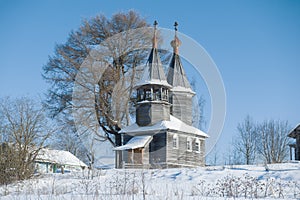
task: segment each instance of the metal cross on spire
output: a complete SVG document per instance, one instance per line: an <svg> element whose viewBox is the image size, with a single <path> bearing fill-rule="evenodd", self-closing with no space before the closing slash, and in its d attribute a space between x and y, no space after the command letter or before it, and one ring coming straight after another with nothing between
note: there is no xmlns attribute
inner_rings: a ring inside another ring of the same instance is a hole
<svg viewBox="0 0 300 200"><path fill-rule="evenodd" d="M175 31L179 30L177 29L178 23L175 21L174 25L175 29Z"/></svg>
<svg viewBox="0 0 300 200"><path fill-rule="evenodd" d="M155 20L153 25L154 25L155 30L156 28L158 24L159 23Z"/></svg>

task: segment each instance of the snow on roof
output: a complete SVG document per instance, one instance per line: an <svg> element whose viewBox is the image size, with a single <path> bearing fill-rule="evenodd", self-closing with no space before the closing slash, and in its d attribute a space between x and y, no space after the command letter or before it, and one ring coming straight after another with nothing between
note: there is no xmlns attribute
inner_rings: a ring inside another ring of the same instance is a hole
<svg viewBox="0 0 300 200"><path fill-rule="evenodd" d="M174 130L187 133L190 133L205 137L209 137L207 134L200 130L192 126L190 126L186 124L177 118L171 115L170 116L170 121L165 121L167 120L160 121L152 125L148 126L139 126L135 123L122 129L120 132L121 133L133 134L137 133L144 134L149 134L150 131L152 134L161 130Z"/></svg>
<svg viewBox="0 0 300 200"><path fill-rule="evenodd" d="M179 92L187 92L193 94L197 94L190 88L188 88L180 86L176 86L172 88L171 91L172 91L176 92L174 91Z"/></svg>
<svg viewBox="0 0 300 200"><path fill-rule="evenodd" d="M71 153L67 151L59 150L55 150L43 148L43 149L40 150L37 157L36 156L36 161L41 162L46 162L60 164L64 165L79 166L87 167L87 165L80 160L74 155Z"/></svg>
<svg viewBox="0 0 300 200"><path fill-rule="evenodd" d="M136 88L137 88L144 85L162 85L168 88L169 88L173 87L165 80L153 79L149 80L148 78L143 78L133 87Z"/></svg>
<svg viewBox="0 0 300 200"><path fill-rule="evenodd" d="M125 145L114 148L114 150L121 150L134 149L143 147L147 144L152 140L152 136L146 135L142 135L144 136L136 136L130 139Z"/></svg>

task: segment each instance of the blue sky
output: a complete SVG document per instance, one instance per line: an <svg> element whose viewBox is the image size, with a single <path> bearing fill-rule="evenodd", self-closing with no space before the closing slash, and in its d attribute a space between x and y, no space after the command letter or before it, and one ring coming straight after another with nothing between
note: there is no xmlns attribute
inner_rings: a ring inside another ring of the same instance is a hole
<svg viewBox="0 0 300 200"><path fill-rule="evenodd" d="M293 127L300 122L298 111L300 110L300 94L299 90L300 72L300 1L293 0L279 1L231 1L111 1L61 1L57 0L47 1L25 1L9 0L0 2L0 96L30 96L42 98L48 86L41 77L42 67L47 61L49 55L53 54L55 44L64 43L70 31L75 30L79 27L83 19L92 17L100 13L109 16L119 11L136 10L151 23L156 19L160 27L172 28L174 21L178 21L180 31L194 39L206 49L218 67L224 82L227 98L227 114L224 129L218 145L221 149L228 144L235 133L237 124L248 114L258 121L271 118L276 119L288 120Z"/></svg>

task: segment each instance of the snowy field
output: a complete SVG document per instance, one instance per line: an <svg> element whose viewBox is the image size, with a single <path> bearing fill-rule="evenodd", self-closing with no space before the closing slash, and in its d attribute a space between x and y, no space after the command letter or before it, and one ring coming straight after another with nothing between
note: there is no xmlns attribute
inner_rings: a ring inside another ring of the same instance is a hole
<svg viewBox="0 0 300 200"><path fill-rule="evenodd" d="M174 200L179 199L209 199L207 200L219 199L300 199L300 162L295 162L291 163L268 165L268 170L262 165L257 165L249 166L245 165L233 166L222 166L191 169L182 168L178 169L150 170L95 170L93 179L89 178L87 171L83 173L49 174L40 175L28 180L0 187L0 199L97 199L101 200L112 199L149 199L153 200L166 199Z"/></svg>

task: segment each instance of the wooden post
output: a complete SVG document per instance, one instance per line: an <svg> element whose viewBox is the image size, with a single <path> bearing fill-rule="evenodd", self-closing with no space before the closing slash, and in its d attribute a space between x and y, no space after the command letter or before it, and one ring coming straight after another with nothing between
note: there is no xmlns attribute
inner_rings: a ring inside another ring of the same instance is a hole
<svg viewBox="0 0 300 200"><path fill-rule="evenodd" d="M296 137L295 153L295 160L300 160L300 134L298 131Z"/></svg>
<svg viewBox="0 0 300 200"><path fill-rule="evenodd" d="M292 160L292 146L290 144L289 148L290 146L290 160Z"/></svg>
<svg viewBox="0 0 300 200"><path fill-rule="evenodd" d="M131 154L132 152L131 158L132 156L131 160L131 163L134 164L134 151L135 150L131 149Z"/></svg>
<svg viewBox="0 0 300 200"><path fill-rule="evenodd" d="M151 92L150 97L151 101L154 100L153 88L151 86Z"/></svg>

